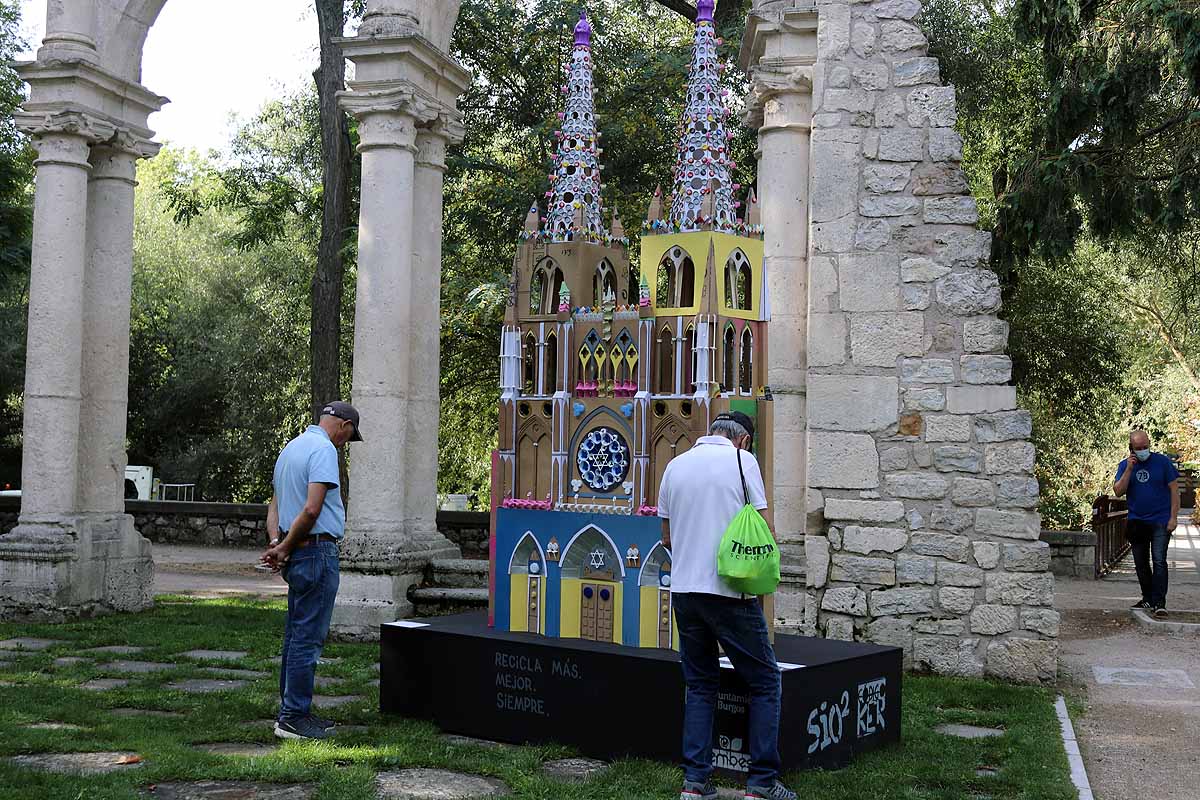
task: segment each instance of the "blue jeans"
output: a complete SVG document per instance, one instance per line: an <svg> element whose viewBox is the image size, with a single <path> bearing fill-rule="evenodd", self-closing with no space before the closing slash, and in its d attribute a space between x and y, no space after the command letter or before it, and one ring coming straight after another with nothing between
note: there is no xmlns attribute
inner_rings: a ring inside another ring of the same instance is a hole
<svg viewBox="0 0 1200 800"><path fill-rule="evenodd" d="M778 744L781 698L781 677L763 614L756 600L742 600L707 594L677 593L672 598L681 651L681 661L686 688L683 741L683 756L686 780L703 784L713 773L713 727L720 682L719 644L739 675L749 688L749 738L750 763L747 786L770 787L778 777L781 766Z"/></svg>
<svg viewBox="0 0 1200 800"><path fill-rule="evenodd" d="M1164 524L1138 520L1130 520L1127 525L1127 536L1131 544L1134 561L1143 599L1155 608L1164 607L1168 588L1167 551L1171 536Z"/></svg>
<svg viewBox="0 0 1200 800"><path fill-rule="evenodd" d="M294 550L281 573L288 584L288 609L285 629L280 674L281 720L293 720L307 717L311 710L316 665L328 633L340 578L338 548L335 542L323 541Z"/></svg>

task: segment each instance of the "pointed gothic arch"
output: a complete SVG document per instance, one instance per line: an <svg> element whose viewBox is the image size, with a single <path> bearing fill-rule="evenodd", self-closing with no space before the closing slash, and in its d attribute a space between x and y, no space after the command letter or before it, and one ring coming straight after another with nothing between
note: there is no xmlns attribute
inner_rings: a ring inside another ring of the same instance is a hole
<svg viewBox="0 0 1200 800"><path fill-rule="evenodd" d="M750 326L746 325L743 329L740 344L739 377L738 387L741 394L748 395L753 394L753 384L754 339Z"/></svg>

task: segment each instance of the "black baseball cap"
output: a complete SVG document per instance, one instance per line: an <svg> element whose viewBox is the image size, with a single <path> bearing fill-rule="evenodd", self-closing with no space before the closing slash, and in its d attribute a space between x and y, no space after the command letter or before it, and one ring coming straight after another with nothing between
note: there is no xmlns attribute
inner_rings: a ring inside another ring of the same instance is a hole
<svg viewBox="0 0 1200 800"><path fill-rule="evenodd" d="M724 420L733 421L744 428L750 436L752 443L755 435L755 425L753 419L748 415L743 412L737 411L732 411L719 414L713 421Z"/></svg>
<svg viewBox="0 0 1200 800"><path fill-rule="evenodd" d="M360 442L363 441L359 429L359 424L360 418L359 413L351 404L341 401L333 401L328 403L322 408L321 415L323 416L330 415L351 422L354 431L350 441Z"/></svg>

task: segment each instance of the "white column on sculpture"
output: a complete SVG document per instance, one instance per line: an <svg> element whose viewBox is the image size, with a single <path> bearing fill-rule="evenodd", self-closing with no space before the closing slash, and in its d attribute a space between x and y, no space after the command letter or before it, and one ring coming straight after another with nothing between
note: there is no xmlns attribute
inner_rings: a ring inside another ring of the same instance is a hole
<svg viewBox="0 0 1200 800"><path fill-rule="evenodd" d="M353 374L353 401L362 417L363 442L351 445L350 457L353 473L353 495L348 522L356 537L349 544L355 559L382 562L401 545L408 457L407 426L411 382L409 341L412 331L413 223L416 134L415 117L399 103L393 108L371 108L358 112L362 159Z"/></svg>
<svg viewBox="0 0 1200 800"><path fill-rule="evenodd" d="M759 128L758 197L764 231L764 268L769 284L771 314L769 364L775 419L773 471L776 532L783 547L802 545L806 528L807 452L806 378L808 341L808 300L809 142L811 122L811 66L815 61L815 13L787 8L754 12L751 17L742 51L743 66L751 72L752 91L747 103L747 121Z"/></svg>
<svg viewBox="0 0 1200 800"><path fill-rule="evenodd" d="M33 225L31 275L25 376L21 524L59 523L77 512L78 458L86 235L88 209L89 145L94 137L85 116L69 112L54 116L31 131L38 152Z"/></svg>
<svg viewBox="0 0 1200 800"><path fill-rule="evenodd" d="M422 129L416 135L417 151L414 186L420 201L414 208L410 348L411 392L407 422L408 475L405 490L405 525L410 540L426 540L436 537L437 480L439 449L440 387L439 355L440 351L440 318L443 188L447 139L443 130Z"/></svg>
<svg viewBox="0 0 1200 800"><path fill-rule="evenodd" d="M123 514L128 396L129 340L133 251L134 198L137 159L158 148L148 144L140 154L132 137L122 137L124 142L93 146L91 157L92 170L88 190L88 223L87 246L90 257L84 282L82 387L83 401L80 420L79 507L84 513Z"/></svg>

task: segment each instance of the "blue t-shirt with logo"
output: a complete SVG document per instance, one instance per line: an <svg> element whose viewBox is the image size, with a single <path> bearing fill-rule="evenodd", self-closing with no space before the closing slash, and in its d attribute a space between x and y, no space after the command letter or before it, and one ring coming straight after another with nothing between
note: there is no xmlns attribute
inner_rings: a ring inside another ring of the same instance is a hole
<svg viewBox="0 0 1200 800"><path fill-rule="evenodd" d="M1160 453L1152 452L1146 462L1138 462L1130 479L1126 495L1130 520L1139 520L1165 525L1170 521L1171 511L1171 492L1168 485L1179 478L1179 472L1171 460ZM1127 468L1127 460L1123 460L1118 467L1115 480L1120 480Z"/></svg>
<svg viewBox="0 0 1200 800"><path fill-rule="evenodd" d="M340 479L337 450L323 428L313 425L285 446L276 462L273 480L278 509L280 530L287 531L306 503L309 483L326 483L330 488L326 493L322 509L311 531L312 534L325 533L339 539L344 536L345 512L339 488Z"/></svg>

